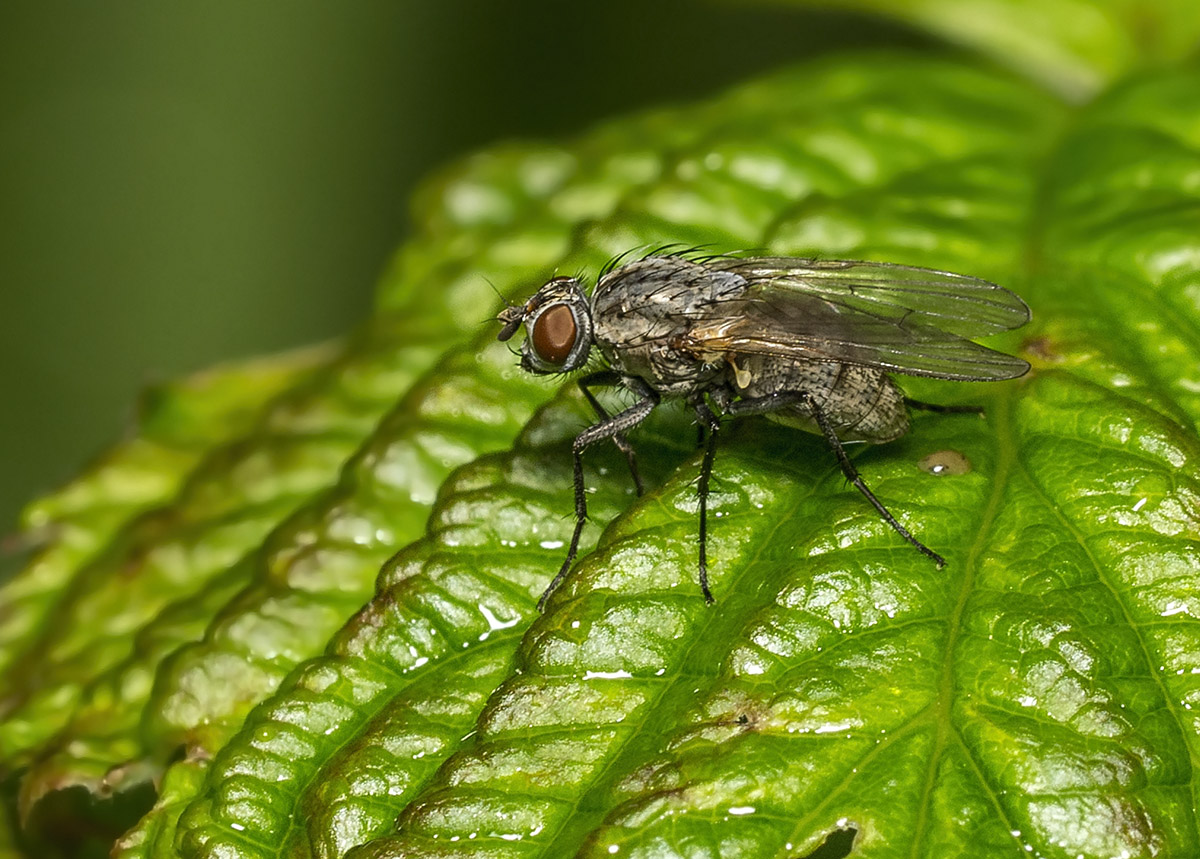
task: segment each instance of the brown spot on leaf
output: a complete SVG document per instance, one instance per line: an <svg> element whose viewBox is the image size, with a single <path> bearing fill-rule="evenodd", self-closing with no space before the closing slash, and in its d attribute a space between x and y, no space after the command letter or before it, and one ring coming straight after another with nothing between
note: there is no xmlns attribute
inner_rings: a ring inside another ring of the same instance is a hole
<svg viewBox="0 0 1200 859"><path fill-rule="evenodd" d="M918 466L924 471L936 476L948 476L965 474L971 471L972 467L969 459L963 453L950 449L933 452L919 460Z"/></svg>
<svg viewBox="0 0 1200 859"><path fill-rule="evenodd" d="M1044 363L1059 363L1065 358L1055 347L1052 341L1047 336L1039 336L1028 339L1023 343L1021 348L1024 353Z"/></svg>

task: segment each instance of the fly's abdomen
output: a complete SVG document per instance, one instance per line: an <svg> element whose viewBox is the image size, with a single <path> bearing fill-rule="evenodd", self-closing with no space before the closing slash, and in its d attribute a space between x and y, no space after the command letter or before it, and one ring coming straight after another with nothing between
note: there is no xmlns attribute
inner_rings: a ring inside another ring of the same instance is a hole
<svg viewBox="0 0 1200 859"><path fill-rule="evenodd" d="M850 364L783 359L775 356L740 355L730 359L731 381L735 391L745 400L792 392L805 392L817 402L841 440L880 443L893 440L907 433L909 428L908 414L903 393L885 373L871 368ZM820 430L806 405L798 404L768 413L768 417L780 423L819 433Z"/></svg>

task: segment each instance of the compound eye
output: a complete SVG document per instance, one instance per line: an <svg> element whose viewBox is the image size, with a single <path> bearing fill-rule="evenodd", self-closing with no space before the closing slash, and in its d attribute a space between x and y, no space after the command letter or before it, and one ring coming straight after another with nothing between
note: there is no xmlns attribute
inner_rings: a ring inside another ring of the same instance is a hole
<svg viewBox="0 0 1200 859"><path fill-rule="evenodd" d="M544 361L550 364L561 364L566 361L575 345L578 332L573 313L566 304L558 304L540 314L533 327L531 334L532 345L538 356Z"/></svg>

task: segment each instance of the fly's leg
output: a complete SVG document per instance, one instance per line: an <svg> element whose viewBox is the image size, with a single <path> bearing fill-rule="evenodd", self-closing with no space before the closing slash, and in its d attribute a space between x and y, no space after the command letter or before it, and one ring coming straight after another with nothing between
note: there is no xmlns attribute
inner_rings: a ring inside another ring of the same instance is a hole
<svg viewBox="0 0 1200 859"><path fill-rule="evenodd" d="M582 454L590 446L596 442L614 438L630 430L642 422L660 402L660 395L643 382L633 389L642 397L637 403L613 416L605 419L583 431L572 444L575 513L576 521L567 556L562 566L538 601L538 610L542 611L550 595L554 592L568 572L577 554L578 546L587 515L587 511L582 463Z"/></svg>
<svg viewBox="0 0 1200 859"><path fill-rule="evenodd" d="M929 403L905 397L905 402L908 407L913 409L945 414L956 413L971 413L982 415L985 413L983 408L978 406L960 405L948 405Z"/></svg>
<svg viewBox="0 0 1200 859"><path fill-rule="evenodd" d="M599 371L579 379L577 383L584 396L602 422L610 419L610 415L591 392L590 387L616 386L623 383L621 377L613 371ZM640 498L644 493L644 485L637 467L634 449L622 432L613 436L613 441L617 448L625 454L631 475L635 485L636 493Z"/></svg>
<svg viewBox="0 0 1200 859"><path fill-rule="evenodd" d="M708 584L707 557L707 503L711 473L714 462L717 439L720 427L719 420L703 399L698 398L690 403L695 411L702 436L707 432L707 440L697 487L699 503L699 553L698 576L700 587L706 603L713 604L714 600Z"/></svg>
<svg viewBox="0 0 1200 859"><path fill-rule="evenodd" d="M875 508L883 519L907 541L922 553L933 560L939 569L945 565L945 559L920 542L895 518L866 485L853 463L849 458L835 430L817 401L809 393L798 391L786 391L770 396L740 400L729 404L728 411L736 415L772 412L794 405L802 405L809 411L834 453L845 476Z"/></svg>

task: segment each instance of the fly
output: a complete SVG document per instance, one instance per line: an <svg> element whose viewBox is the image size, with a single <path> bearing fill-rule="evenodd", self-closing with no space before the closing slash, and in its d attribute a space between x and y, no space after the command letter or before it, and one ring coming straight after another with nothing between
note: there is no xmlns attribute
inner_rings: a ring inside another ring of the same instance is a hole
<svg viewBox="0 0 1200 859"><path fill-rule="evenodd" d="M554 277L526 302L500 311L500 341L509 340L523 324L527 334L520 355L522 368L534 374L557 374L583 369L596 349L604 366L577 381L598 419L573 440L575 527L565 561L538 602L541 610L573 564L587 512L582 465L582 452L597 442L611 439L626 456L639 495L643 489L628 436L664 399L682 398L697 416L705 448L699 478L699 586L707 603L713 603L707 568L707 499L722 415L763 414L776 422L824 435L846 477L896 532L940 567L946 562L905 528L870 490L845 452L844 442L887 443L909 432L909 408L942 412L981 411L971 407L941 406L907 399L889 373L962 381L998 381L1019 377L1030 369L1027 361L971 342L975 338L1017 328L1029 321L1030 309L1017 295L997 285L970 276L889 263L771 257L702 257L653 255L603 272L590 298L578 277ZM593 387L622 386L638 397L633 405L611 416L592 394Z"/></svg>

